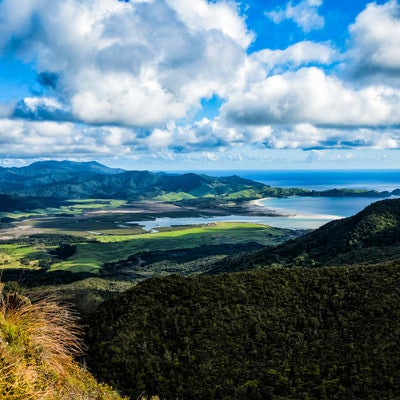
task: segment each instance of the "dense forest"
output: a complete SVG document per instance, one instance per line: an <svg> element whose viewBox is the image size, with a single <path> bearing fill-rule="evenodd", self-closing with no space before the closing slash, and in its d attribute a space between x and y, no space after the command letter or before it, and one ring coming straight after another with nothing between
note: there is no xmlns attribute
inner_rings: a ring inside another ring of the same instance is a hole
<svg viewBox="0 0 400 400"><path fill-rule="evenodd" d="M398 345L400 332L400 273L398 261L384 265L363 267L269 269L249 272L185 278L176 276L146 281L116 298L103 304L92 317L88 334L89 348L88 364L94 373L134 399L142 393L159 395L161 399L319 399L392 399L400 397L400 350Z"/></svg>

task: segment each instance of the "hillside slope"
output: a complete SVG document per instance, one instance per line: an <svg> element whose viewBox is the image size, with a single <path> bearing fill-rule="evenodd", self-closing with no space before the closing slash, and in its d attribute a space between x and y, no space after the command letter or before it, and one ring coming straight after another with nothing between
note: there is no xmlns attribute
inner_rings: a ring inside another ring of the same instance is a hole
<svg viewBox="0 0 400 400"><path fill-rule="evenodd" d="M267 248L257 252L230 258L214 267L213 273L221 272L246 270L258 267L271 266L300 266L311 267L331 265L339 265L359 263L366 263L370 264L397 259L400 259L400 199L389 199L373 203L354 216L331 222L310 233L272 248Z"/></svg>
<svg viewBox="0 0 400 400"><path fill-rule="evenodd" d="M75 361L73 357L80 354L82 343L78 335L80 331L75 318L69 311L55 302L48 299L32 303L25 297L14 294L3 295L0 286L0 399L17 400L37 399L46 400L123 400L120 396L108 387L97 383L93 377Z"/></svg>
<svg viewBox="0 0 400 400"><path fill-rule="evenodd" d="M400 262L385 266L365 267L270 269L208 277L202 276L188 278L176 277L149 280L103 304L92 318L89 333L89 366L96 375L110 382L124 393L136 399L141 393L158 394L162 399L225 400L335 400L400 399L400 350L398 343L400 328Z"/></svg>

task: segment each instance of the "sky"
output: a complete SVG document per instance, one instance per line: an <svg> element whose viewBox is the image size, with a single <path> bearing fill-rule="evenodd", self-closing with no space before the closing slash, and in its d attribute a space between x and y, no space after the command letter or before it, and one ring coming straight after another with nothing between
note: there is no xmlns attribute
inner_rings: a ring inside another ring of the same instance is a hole
<svg viewBox="0 0 400 400"><path fill-rule="evenodd" d="M0 166L21 166L46 159L85 161L95 160L110 166L132 169L164 170L319 169L400 169L400 3L396 0L370 2L358 0L242 0L62 0L0 0Z"/></svg>

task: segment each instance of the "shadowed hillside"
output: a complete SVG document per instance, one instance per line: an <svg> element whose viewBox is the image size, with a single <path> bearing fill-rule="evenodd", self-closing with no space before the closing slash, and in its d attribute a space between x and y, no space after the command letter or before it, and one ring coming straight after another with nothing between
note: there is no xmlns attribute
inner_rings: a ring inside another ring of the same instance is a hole
<svg viewBox="0 0 400 400"><path fill-rule="evenodd" d="M95 374L111 383L124 393L136 398L142 393L160 395L161 399L291 400L394 399L400 397L400 350L397 342L400 329L400 263L385 266L363 267L270 269L208 277L203 276L190 278L174 277L148 280L114 299L103 304L92 318L89 331L89 364Z"/></svg>
<svg viewBox="0 0 400 400"><path fill-rule="evenodd" d="M216 265L212 272L236 271L268 266L302 266L309 267L363 263L371 264L400 258L400 198L375 202L354 216L331 222L312 232L297 239L292 240L272 248L267 248L260 251L230 258Z"/></svg>

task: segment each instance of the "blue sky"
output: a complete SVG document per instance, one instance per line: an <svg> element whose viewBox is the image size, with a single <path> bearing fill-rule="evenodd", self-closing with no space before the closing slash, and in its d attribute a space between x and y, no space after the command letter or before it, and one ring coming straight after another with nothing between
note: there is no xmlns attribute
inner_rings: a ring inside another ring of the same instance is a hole
<svg viewBox="0 0 400 400"><path fill-rule="evenodd" d="M216 1L196 0L64 0L60 2L52 0L0 0L0 166L25 165L37 160L51 159L94 160L110 165L132 169L168 170L211 169L236 169L400 168L400 6L398 1L276 0Z"/></svg>

